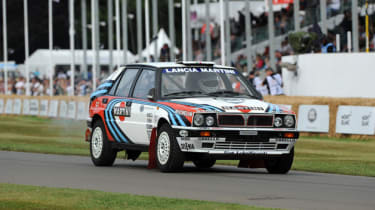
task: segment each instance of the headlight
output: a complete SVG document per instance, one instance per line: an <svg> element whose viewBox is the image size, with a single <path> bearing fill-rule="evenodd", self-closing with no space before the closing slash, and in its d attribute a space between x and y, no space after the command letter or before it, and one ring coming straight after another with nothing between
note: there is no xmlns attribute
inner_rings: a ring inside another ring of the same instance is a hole
<svg viewBox="0 0 375 210"><path fill-rule="evenodd" d="M283 124L283 119L282 121L281 117L276 117L274 120L274 125L277 127L281 127Z"/></svg>
<svg viewBox="0 0 375 210"><path fill-rule="evenodd" d="M204 116L200 114L196 114L194 117L194 125L198 126L202 126L204 122Z"/></svg>
<svg viewBox="0 0 375 210"><path fill-rule="evenodd" d="M206 120L206 125L209 126L209 127L214 125L215 121L214 117L210 116L206 117L206 118L205 122Z"/></svg>
<svg viewBox="0 0 375 210"><path fill-rule="evenodd" d="M294 118L292 117L294 116L288 115L284 117L284 123L287 127L291 127L294 126L295 122Z"/></svg>

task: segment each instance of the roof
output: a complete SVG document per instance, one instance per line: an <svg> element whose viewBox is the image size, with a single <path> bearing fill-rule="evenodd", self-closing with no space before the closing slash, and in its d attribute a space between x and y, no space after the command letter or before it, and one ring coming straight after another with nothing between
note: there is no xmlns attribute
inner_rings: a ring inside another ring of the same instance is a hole
<svg viewBox="0 0 375 210"><path fill-rule="evenodd" d="M129 66L140 65L144 66L148 66L158 68L173 68L171 67L177 68L190 67L188 66L193 65L192 62L188 62L192 64L188 65L190 64L185 64L173 62L151 62L149 63L139 63L129 64ZM232 68L232 69L234 68L230 66L226 66L214 64L213 67L216 68ZM193 64L196 65L200 65L204 66L205 65L204 62L197 62Z"/></svg>

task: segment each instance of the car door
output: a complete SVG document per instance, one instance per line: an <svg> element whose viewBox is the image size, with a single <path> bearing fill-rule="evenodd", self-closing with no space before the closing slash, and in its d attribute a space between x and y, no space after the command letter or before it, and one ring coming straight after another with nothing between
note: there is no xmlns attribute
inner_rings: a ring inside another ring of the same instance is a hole
<svg viewBox="0 0 375 210"><path fill-rule="evenodd" d="M109 120L111 121L110 128L113 137L117 141L123 143L133 143L138 144L137 139L135 134L134 136L134 132L129 126L131 127L132 123L130 123L132 115L132 110L131 106L132 104L130 96L131 95L131 91L135 83L136 79L140 72L140 69L131 67L133 68L126 69L119 81L113 95L117 97L110 102L109 101L109 106L110 111L114 118L110 117Z"/></svg>
<svg viewBox="0 0 375 210"><path fill-rule="evenodd" d="M143 69L138 78L133 91L132 98L133 96L133 101L131 105L131 116L126 127L134 133L134 138L136 138L138 143L139 142L146 145L149 144L149 141L153 125L154 117L157 108L154 102L148 100L147 97L151 89L155 88L156 71L152 69Z"/></svg>

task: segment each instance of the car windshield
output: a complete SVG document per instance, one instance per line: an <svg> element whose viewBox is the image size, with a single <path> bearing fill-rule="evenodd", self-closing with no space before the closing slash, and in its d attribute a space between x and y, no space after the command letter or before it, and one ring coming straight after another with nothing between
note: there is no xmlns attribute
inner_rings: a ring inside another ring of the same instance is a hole
<svg viewBox="0 0 375 210"><path fill-rule="evenodd" d="M170 68L162 69L161 86L161 96L164 98L175 98L198 97L231 97L254 98L254 91L248 86L246 81L239 75L240 73L233 69L227 69L204 67L191 67L187 68Z"/></svg>

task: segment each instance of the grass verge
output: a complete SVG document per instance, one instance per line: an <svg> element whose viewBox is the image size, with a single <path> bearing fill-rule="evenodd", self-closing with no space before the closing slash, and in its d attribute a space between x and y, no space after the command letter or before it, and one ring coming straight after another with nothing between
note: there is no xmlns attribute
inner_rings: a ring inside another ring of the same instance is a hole
<svg viewBox="0 0 375 210"><path fill-rule="evenodd" d="M75 155L89 155L88 143L84 142L84 132L86 128L85 122L56 119L45 119L36 117L12 116L0 116L0 150L17 151L31 152L52 154ZM371 176L375 176L375 139L365 140L342 139L323 137L303 137L296 143L296 154L293 169L298 170L344 174L350 175ZM237 165L238 161L218 161L219 163L229 165ZM140 157L147 160L147 154L145 153Z"/></svg>
<svg viewBox="0 0 375 210"><path fill-rule="evenodd" d="M90 190L85 190L62 188L56 188L29 186L25 185L5 184L0 184L0 209L91 209L163 209L269 209L265 208L253 207L235 204L213 202L193 200L166 198L151 196L145 196L116 193L112 193Z"/></svg>

